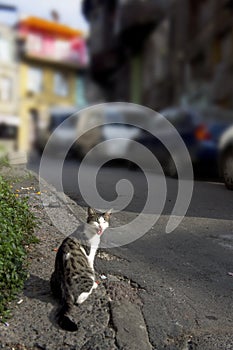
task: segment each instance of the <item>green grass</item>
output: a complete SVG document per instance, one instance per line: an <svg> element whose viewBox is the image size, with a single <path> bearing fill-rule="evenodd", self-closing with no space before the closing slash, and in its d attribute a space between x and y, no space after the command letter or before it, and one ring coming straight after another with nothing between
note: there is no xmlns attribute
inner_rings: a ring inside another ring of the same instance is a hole
<svg viewBox="0 0 233 350"><path fill-rule="evenodd" d="M0 167L6 166L4 167L9 167L9 161L7 155L6 149L5 146L0 143Z"/></svg>
<svg viewBox="0 0 233 350"><path fill-rule="evenodd" d="M33 233L36 223L34 215L30 212L27 198L16 198L16 196L11 190L10 184L1 177L0 178L0 320L3 321L10 315L9 306L10 301L14 299L23 286L27 275L27 255L26 246L37 241L37 240Z"/></svg>
<svg viewBox="0 0 233 350"><path fill-rule="evenodd" d="M10 167L9 161L7 156L1 156L0 159L0 168L3 167Z"/></svg>

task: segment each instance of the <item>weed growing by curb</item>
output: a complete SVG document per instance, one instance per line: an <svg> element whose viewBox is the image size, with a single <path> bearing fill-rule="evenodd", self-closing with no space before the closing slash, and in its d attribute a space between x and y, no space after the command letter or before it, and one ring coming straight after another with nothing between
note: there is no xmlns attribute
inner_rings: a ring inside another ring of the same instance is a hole
<svg viewBox="0 0 233 350"><path fill-rule="evenodd" d="M35 216L30 212L27 198L16 198L15 194L11 191L10 184L1 177L0 178L0 292L0 320L3 321L8 317L10 312L8 309L9 303L17 294L22 288L27 275L26 269L27 259L26 260L27 255L26 246L32 243L36 243L37 240L33 233L35 226Z"/></svg>

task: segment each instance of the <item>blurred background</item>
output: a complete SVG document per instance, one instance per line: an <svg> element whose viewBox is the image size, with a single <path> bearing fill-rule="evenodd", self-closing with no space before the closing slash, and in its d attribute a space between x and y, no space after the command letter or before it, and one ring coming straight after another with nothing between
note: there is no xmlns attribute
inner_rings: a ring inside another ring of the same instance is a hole
<svg viewBox="0 0 233 350"><path fill-rule="evenodd" d="M1 153L6 148L19 163L34 149L42 151L41 134L51 131L73 111L100 102L131 102L149 107L164 114L182 135L187 145L195 146L194 162L212 163L217 164L228 156L227 165L221 166L232 172L232 157L233 132L228 132L227 141L220 141L224 132L233 122L233 0L78 0L44 1L31 5L25 0L0 0L0 123ZM153 142L148 134L137 135L137 140L153 149ZM120 114L115 113L115 119Z"/></svg>

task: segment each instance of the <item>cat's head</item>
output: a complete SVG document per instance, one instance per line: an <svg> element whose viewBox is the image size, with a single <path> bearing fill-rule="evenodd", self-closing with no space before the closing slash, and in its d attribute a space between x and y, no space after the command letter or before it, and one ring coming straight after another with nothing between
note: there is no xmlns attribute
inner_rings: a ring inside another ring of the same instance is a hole
<svg viewBox="0 0 233 350"><path fill-rule="evenodd" d="M101 213L92 208L90 208L89 206L88 211L87 223L95 227L96 227L97 233L98 235L102 235L102 234L106 228L107 229L109 226L110 218L112 210L109 210L103 213Z"/></svg>

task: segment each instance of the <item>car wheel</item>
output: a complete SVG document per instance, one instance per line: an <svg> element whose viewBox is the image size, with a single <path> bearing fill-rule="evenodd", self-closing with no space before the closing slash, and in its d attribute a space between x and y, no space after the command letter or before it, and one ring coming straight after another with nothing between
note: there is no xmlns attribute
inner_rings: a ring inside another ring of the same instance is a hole
<svg viewBox="0 0 233 350"><path fill-rule="evenodd" d="M172 157L170 156L168 156L166 161L165 164L164 169L165 175L166 175L173 178L177 178L177 171L175 163Z"/></svg>
<svg viewBox="0 0 233 350"><path fill-rule="evenodd" d="M75 143L72 147L72 154L77 160L81 162L84 157L84 156L81 146L79 146L79 145Z"/></svg>
<svg viewBox="0 0 233 350"><path fill-rule="evenodd" d="M223 154L222 161L222 172L223 178L226 188L230 189L228 190L233 190L233 147L231 147Z"/></svg>
<svg viewBox="0 0 233 350"><path fill-rule="evenodd" d="M44 149L42 146L38 145L36 146L36 150L39 156L42 156Z"/></svg>

